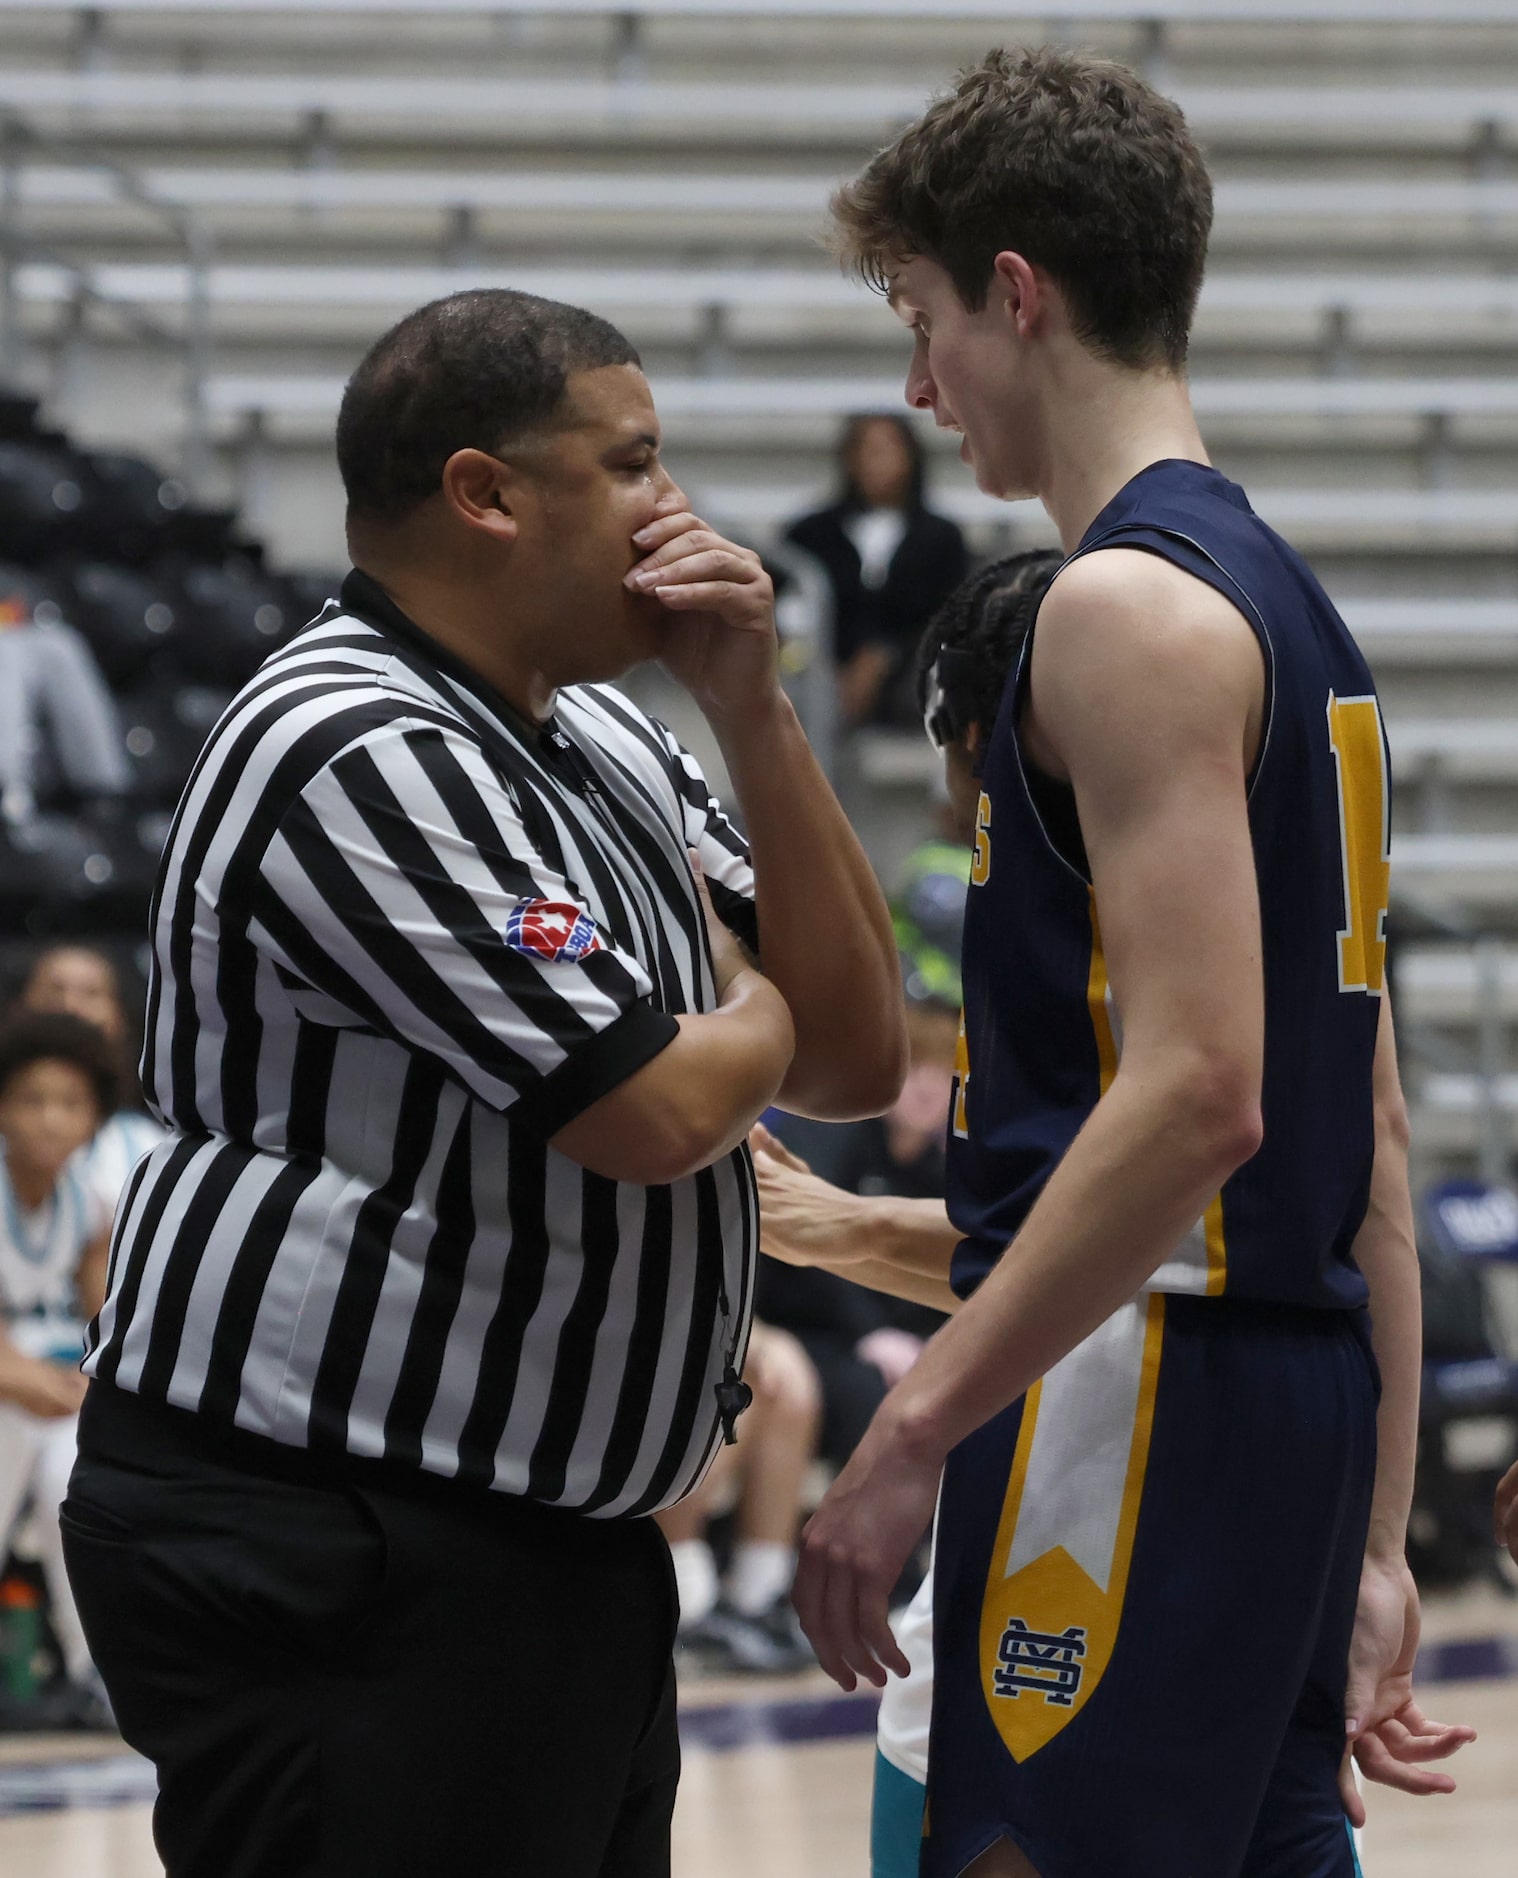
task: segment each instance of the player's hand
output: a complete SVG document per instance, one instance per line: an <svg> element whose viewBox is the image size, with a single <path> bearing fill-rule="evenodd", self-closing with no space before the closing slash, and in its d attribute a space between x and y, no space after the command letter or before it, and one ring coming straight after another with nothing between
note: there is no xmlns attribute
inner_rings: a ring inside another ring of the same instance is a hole
<svg viewBox="0 0 1518 1878"><path fill-rule="evenodd" d="M762 1154L781 1165L801 1174L810 1175L812 1170L806 1161L762 1123L755 1122L749 1133L749 1144L756 1157Z"/></svg>
<svg viewBox="0 0 1518 1878"><path fill-rule="evenodd" d="M632 538L645 557L624 577L628 588L656 598L670 615L659 661L709 715L726 718L748 713L779 695L773 585L757 554L724 539L688 510L656 518Z"/></svg>
<svg viewBox="0 0 1518 1878"><path fill-rule="evenodd" d="M1430 1763L1447 1758L1476 1736L1470 1727L1439 1724L1426 1717L1412 1695L1412 1676L1422 1624L1418 1593L1405 1560L1379 1561L1367 1557L1363 1570L1350 1653L1346 1705L1347 1746L1339 1781L1346 1814L1357 1828L1365 1824L1366 1812L1351 1771L1351 1756L1367 1779L1416 1795L1454 1792L1456 1783L1450 1775L1432 1770Z"/></svg>
<svg viewBox="0 0 1518 1878"><path fill-rule="evenodd" d="M1498 1541L1506 1546L1514 1561L1518 1563L1518 1463L1515 1463L1499 1483L1495 1506L1495 1530Z"/></svg>
<svg viewBox="0 0 1518 1878"><path fill-rule="evenodd" d="M899 1436L889 1397L803 1531L792 1597L797 1613L822 1667L847 1692L861 1679L883 1688L889 1670L906 1677L910 1668L889 1627L888 1600L906 1561L932 1520L942 1467L942 1455L915 1451Z"/></svg>
<svg viewBox="0 0 1518 1878"><path fill-rule="evenodd" d="M77 1413L83 1403L88 1380L77 1371L56 1363L11 1353L0 1369L0 1397L40 1419L60 1419Z"/></svg>
<svg viewBox="0 0 1518 1878"><path fill-rule="evenodd" d="M821 1179L759 1124L749 1135L759 1194L761 1251L783 1263L798 1266L842 1266L869 1258L872 1247L863 1229L865 1210L858 1197Z"/></svg>

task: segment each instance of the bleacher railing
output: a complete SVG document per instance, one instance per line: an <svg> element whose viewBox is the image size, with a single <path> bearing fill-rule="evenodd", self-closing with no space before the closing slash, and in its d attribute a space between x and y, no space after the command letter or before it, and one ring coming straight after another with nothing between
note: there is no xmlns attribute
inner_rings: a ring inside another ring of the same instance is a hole
<svg viewBox="0 0 1518 1878"><path fill-rule="evenodd" d="M182 359L184 420L181 477L192 494L203 494L211 457L211 432L207 390L213 369L211 278L215 251L203 219L192 210L157 195L135 170L94 150L35 128L13 111L0 118L0 383L19 383L24 348L20 292L22 268L39 264L59 271L68 282L74 329L81 332L86 312L92 306L106 310L144 344L172 352ZM106 179L121 202L130 203L160 220L183 251L183 328L178 333L155 320L136 299L100 284L92 267L56 253L30 235L24 225L23 171L37 153L65 159Z"/></svg>

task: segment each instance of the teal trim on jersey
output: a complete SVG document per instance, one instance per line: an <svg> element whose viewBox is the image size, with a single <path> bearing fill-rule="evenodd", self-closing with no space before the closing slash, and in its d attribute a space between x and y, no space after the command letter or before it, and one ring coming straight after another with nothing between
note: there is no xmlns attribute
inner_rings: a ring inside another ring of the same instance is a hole
<svg viewBox="0 0 1518 1878"><path fill-rule="evenodd" d="M1358 1855L1358 1851L1356 1846L1354 1829L1347 1819L1345 1825L1350 1841L1353 1866L1353 1878L1363 1878L1363 1870Z"/></svg>
<svg viewBox="0 0 1518 1878"><path fill-rule="evenodd" d="M871 1816L871 1878L918 1878L926 1788L893 1765L876 1749Z"/></svg>

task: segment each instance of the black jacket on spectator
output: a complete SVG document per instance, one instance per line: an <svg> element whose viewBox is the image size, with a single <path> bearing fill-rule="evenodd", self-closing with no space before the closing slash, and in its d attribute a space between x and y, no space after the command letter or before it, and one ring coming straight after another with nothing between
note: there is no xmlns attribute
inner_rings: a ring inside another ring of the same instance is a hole
<svg viewBox="0 0 1518 1878"><path fill-rule="evenodd" d="M891 560L883 583L876 589L864 585L859 553L844 524L854 511L849 504L839 503L796 519L786 530L786 538L818 560L826 571L834 598L832 653L836 664L845 665L862 646L881 643L893 649L898 670L908 661L927 620L968 571L968 554L960 529L949 519L920 506L907 510L906 530ZM893 688L889 680L880 695L885 706Z"/></svg>

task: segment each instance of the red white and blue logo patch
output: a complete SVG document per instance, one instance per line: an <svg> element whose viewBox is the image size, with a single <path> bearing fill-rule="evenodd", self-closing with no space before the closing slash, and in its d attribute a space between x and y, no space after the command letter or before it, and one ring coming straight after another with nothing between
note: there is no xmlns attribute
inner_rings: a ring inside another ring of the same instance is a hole
<svg viewBox="0 0 1518 1878"><path fill-rule="evenodd" d="M543 900L532 900L519 903L507 916L504 931L505 943L516 950L551 962L576 961L603 948L603 943L590 916L577 906Z"/></svg>

